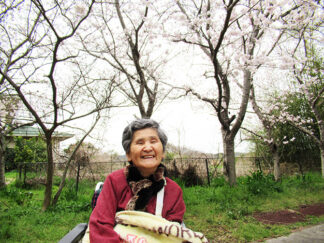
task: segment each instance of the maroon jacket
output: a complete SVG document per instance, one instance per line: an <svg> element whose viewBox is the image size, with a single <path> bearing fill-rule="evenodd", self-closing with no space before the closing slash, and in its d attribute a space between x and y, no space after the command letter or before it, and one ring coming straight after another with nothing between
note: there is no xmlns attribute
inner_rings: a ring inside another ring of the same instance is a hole
<svg viewBox="0 0 324 243"><path fill-rule="evenodd" d="M90 217L89 228L90 226L90 242L93 243L100 242L118 243L120 242L118 234L112 229L115 225L115 216L116 212L124 210L128 202L132 198L133 194L127 182L124 172L125 169L120 169L109 174L106 179L102 190L98 198L97 203ZM170 221L176 221L180 223L183 221L183 216L185 212L185 205L183 200L181 188L172 180L166 177L166 182L162 213L162 217ZM156 195L150 199L145 211L152 214L155 214L156 200Z"/></svg>

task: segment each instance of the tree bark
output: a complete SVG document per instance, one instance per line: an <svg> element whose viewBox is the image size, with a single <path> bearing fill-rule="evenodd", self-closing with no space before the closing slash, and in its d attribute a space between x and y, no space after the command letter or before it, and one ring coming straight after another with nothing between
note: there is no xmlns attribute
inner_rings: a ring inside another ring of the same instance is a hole
<svg viewBox="0 0 324 243"><path fill-rule="evenodd" d="M324 127L323 120L317 119L320 121L319 124L320 139L319 144L320 151L321 157L321 168L322 178L324 178ZM317 112L316 116L321 118L323 116L318 115L318 114Z"/></svg>
<svg viewBox="0 0 324 243"><path fill-rule="evenodd" d="M59 188L53 199L52 204L54 207L57 203L59 198L62 191L64 187L67 174L70 164L72 160L75 156L78 150L85 139L93 130L98 122L100 118L100 113L98 113L98 114L95 121L91 127L88 131L82 138L78 143L71 155L66 164L66 166L63 173L59 187Z"/></svg>
<svg viewBox="0 0 324 243"><path fill-rule="evenodd" d="M236 183L236 174L235 159L234 140L231 136L227 136L228 132L226 131L222 128L223 148L224 152L223 169L224 174L227 178L230 185L230 186L234 186Z"/></svg>
<svg viewBox="0 0 324 243"><path fill-rule="evenodd" d="M272 149L273 161L273 171L276 182L277 181L279 180L281 176L280 165L280 157L279 152L276 145L274 145Z"/></svg>
<svg viewBox="0 0 324 243"><path fill-rule="evenodd" d="M324 145L323 143L320 147L321 161L321 170L322 178L324 178Z"/></svg>
<svg viewBox="0 0 324 243"><path fill-rule="evenodd" d="M250 98L252 106L253 109L256 114L261 122L266 132L268 137L273 140L273 133L272 129L273 129L270 122L267 118L268 117L264 116L257 103L255 95L254 86L252 85L250 92ZM280 146L274 142L270 143L272 144L267 144L270 149L273 160L273 173L276 181L280 179L281 175L280 166L280 157L278 147Z"/></svg>
<svg viewBox="0 0 324 243"><path fill-rule="evenodd" d="M51 134L50 136L46 136L47 152L47 157L48 155L47 162L48 160L47 167L47 171L46 186L44 194L44 199L42 209L44 212L49 207L51 203L52 193L52 189L54 170L54 165L52 143L52 139Z"/></svg>
<svg viewBox="0 0 324 243"><path fill-rule="evenodd" d="M5 178L5 169L4 152L4 148L3 143L4 142L0 141L0 188L2 188L6 187ZM0 139L2 140L1 137Z"/></svg>

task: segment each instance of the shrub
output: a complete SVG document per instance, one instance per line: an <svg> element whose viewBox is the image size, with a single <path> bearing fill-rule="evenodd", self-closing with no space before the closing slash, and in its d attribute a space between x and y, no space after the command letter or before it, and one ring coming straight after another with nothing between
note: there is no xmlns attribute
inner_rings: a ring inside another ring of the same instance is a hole
<svg viewBox="0 0 324 243"><path fill-rule="evenodd" d="M10 171L17 168L16 164L14 162L15 155L14 150L13 148L6 148L4 152L5 169L6 171Z"/></svg>
<svg viewBox="0 0 324 243"><path fill-rule="evenodd" d="M47 160L46 145L45 141L41 138L39 137L35 137L28 139L27 139L20 137L15 137L14 142L15 140L14 155L14 162L18 163L25 162L42 162Z"/></svg>
<svg viewBox="0 0 324 243"><path fill-rule="evenodd" d="M70 201L74 201L77 200L77 196L75 180L71 179L69 180L67 180L62 192L61 197L62 200Z"/></svg>
<svg viewBox="0 0 324 243"><path fill-rule="evenodd" d="M251 175L246 177L246 179L245 183L247 187L248 191L254 195L265 195L271 192L277 191L278 192L282 192L282 187L281 182L277 182L274 180L274 176L270 174L266 175L264 175L262 171L256 171L258 172L253 172Z"/></svg>
<svg viewBox="0 0 324 243"><path fill-rule="evenodd" d="M166 176L167 176L172 179L174 180L175 179L180 177L180 173L176 165L176 163L174 159L172 162L172 166L171 170L169 167L167 170Z"/></svg>
<svg viewBox="0 0 324 243"><path fill-rule="evenodd" d="M216 177L212 179L211 184L212 187L221 187L227 184L227 182L224 176L218 176L220 177Z"/></svg>
<svg viewBox="0 0 324 243"><path fill-rule="evenodd" d="M192 165L190 163L188 167L181 176L181 178L184 182L187 187L199 185L203 185L203 181L197 174L196 168Z"/></svg>

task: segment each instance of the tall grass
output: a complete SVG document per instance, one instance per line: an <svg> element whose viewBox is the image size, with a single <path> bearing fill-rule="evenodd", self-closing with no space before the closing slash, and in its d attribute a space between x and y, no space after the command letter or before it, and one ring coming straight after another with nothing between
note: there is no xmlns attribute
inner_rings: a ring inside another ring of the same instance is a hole
<svg viewBox="0 0 324 243"><path fill-rule="evenodd" d="M238 178L237 186L231 188L223 177L214 178L211 182L211 186L203 186L185 187L185 182L177 180L178 184L183 188L185 202L187 209L185 216L185 222L186 226L196 231L202 232L213 242L247 242L261 240L265 238L288 234L291 230L305 225L309 225L324 221L324 217L309 217L307 221L290 225L266 225L255 220L251 215L256 211L271 211L285 209L297 209L300 205L320 202L324 202L324 180L319 173L308 173L303 177L299 176L285 177L279 182L275 182L272 176L258 172L247 176ZM41 213L41 208L44 186L33 185L26 188L19 182L10 184L6 189L0 191L0 242L57 242L70 230L79 223L88 221L91 210L90 205L95 183L88 181L82 181L79 186L79 192L75 193L75 180L68 180L57 206ZM57 189L58 180L54 181L54 194Z"/></svg>

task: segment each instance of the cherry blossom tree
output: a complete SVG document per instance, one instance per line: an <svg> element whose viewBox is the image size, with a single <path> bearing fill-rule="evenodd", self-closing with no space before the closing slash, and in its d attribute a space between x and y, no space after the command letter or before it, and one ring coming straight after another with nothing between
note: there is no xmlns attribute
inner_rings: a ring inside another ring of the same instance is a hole
<svg viewBox="0 0 324 243"><path fill-rule="evenodd" d="M280 162L294 163L298 164L300 173L304 175L304 168L317 168L320 160L320 153L318 145L306 134L290 124L286 119L282 119L281 114L283 109L293 117L298 117L302 120L308 121L312 121L315 119L310 107L303 94L294 91L290 91L282 95L282 93L277 92L268 98L268 101L270 109L270 114L262 114L268 122L268 127L264 127L257 131L248 131L253 134L252 139L255 146L255 156L263 158L261 162L268 164L271 169L273 163L273 170L276 162L278 162L278 168ZM319 132L316 125L312 123L308 123L308 128L314 130L314 135L318 136ZM277 175L274 169L274 175L276 180L280 179L280 168ZM277 157L275 159L273 148L274 144L276 147L276 153ZM269 136L269 132L271 132L271 137Z"/></svg>
<svg viewBox="0 0 324 243"><path fill-rule="evenodd" d="M286 42L289 36L285 34L287 29L292 29L308 16L304 13L313 9L315 4L304 1L222 1L211 1L207 0L193 1L174 1L179 10L176 16L179 28L174 28L173 37L174 41L180 42L199 47L206 56L209 62L205 62L206 68L205 76L210 83L205 90L198 90L197 84L185 88L187 94L191 94L210 105L214 110L221 124L224 152L224 169L231 185L236 183L235 164L234 139L241 126L246 113L249 98L253 92L254 78L260 66L273 67L278 62L283 62L282 67L289 66L291 58L286 56L270 55L276 46ZM215 84L213 92L210 87ZM306 11L302 10L306 6Z"/></svg>
<svg viewBox="0 0 324 243"><path fill-rule="evenodd" d="M243 76L243 86L239 111L235 116L230 114L231 85L233 81L228 73L229 63L224 55L225 51L225 46L230 45L229 38L226 38L229 32L233 27L237 30L235 11L238 7L239 0L219 3L221 2L211 1L189 1L191 2L179 1L176 2L181 14L178 18L182 23L178 26L187 26L185 30L178 30L174 35L174 40L190 44L199 46L210 62L212 66L212 78L218 89L213 97L204 96L197 92L191 87L187 87L186 92L192 94L201 100L212 106L221 124L221 128L223 140L224 160L224 169L225 175L229 177L229 182L232 186L236 183L234 140L235 136L239 129L243 120L247 106L251 82L250 77L250 72L245 70Z"/></svg>
<svg viewBox="0 0 324 243"><path fill-rule="evenodd" d="M251 91L251 101L253 109L257 115L263 126L266 132L266 136L261 136L259 133L257 136L263 139L263 140L267 145L272 154L273 162L273 172L275 179L275 180L279 180L281 175L280 170L280 159L279 148L280 144L274 138L274 129L275 129L274 125L268 117L266 113L265 115L261 110L261 109L257 103L255 95L254 88L252 88ZM251 133L255 134L254 132Z"/></svg>
<svg viewBox="0 0 324 243"><path fill-rule="evenodd" d="M98 5L95 11L95 16L92 26L87 26L88 29L80 36L84 45L84 49L95 58L101 60L103 70L107 70L116 73L116 80L119 84L119 89L126 99L133 105L137 106L142 118L150 118L155 110L160 105L170 92L170 88L162 84L163 78L163 67L167 61L168 51L163 44L163 40L158 38L160 29L159 28L162 24L160 15L162 14L155 5L159 4L152 1L137 0L133 1L115 0L110 2L104 1L98 1Z"/></svg>
<svg viewBox="0 0 324 243"><path fill-rule="evenodd" d="M206 92L199 92L191 87L186 87L186 92L191 94L210 105L214 110L221 125L222 136L223 140L224 162L225 175L229 177L229 182L232 186L236 183L235 160L234 141L244 119L247 108L253 77L258 65L265 63L267 60L267 49L271 49L272 45L280 39L280 32L268 34L268 31L273 23L280 17L280 14L275 12L275 6L271 3L267 1L211 1L208 0L204 1L176 1L180 14L178 18L181 23L182 29L176 29L177 33L174 33L174 41L176 41L198 46L207 57L210 69L206 68L206 77L210 80L209 91L210 95L205 95ZM214 92L210 92L210 87L215 84ZM271 37L270 44L264 41Z"/></svg>
<svg viewBox="0 0 324 243"><path fill-rule="evenodd" d="M112 107L112 100L115 87L113 75L102 79L93 70L93 66L97 63L89 63L86 57L79 50L81 46L75 37L80 27L89 16L95 1L48 1L44 2L36 0L24 1L1 24L2 33L0 54L1 60L0 78L12 87L21 101L44 133L47 146L47 157L48 161L46 185L42 210L46 210L50 206L52 198L52 189L54 166L52 136L59 127L70 125L86 117L96 114L93 119L93 125L88 129L91 131L101 113Z"/></svg>
<svg viewBox="0 0 324 243"><path fill-rule="evenodd" d="M319 146L321 153L321 165L322 177L324 177L324 105L324 81L323 68L324 70L323 62L324 58L321 55L322 46L317 47L318 39L323 40L323 33L320 31L323 27L323 19L319 19L316 24L319 28L311 28L309 32L308 26L305 26L303 34L300 37L301 48L304 52L304 58L299 59L297 55L293 56L299 61L300 65L294 65L294 71L296 79L300 89L300 92L304 94L314 115L315 119L312 121L301 121L296 118L289 120L291 124L299 129L312 138ZM319 132L317 137L315 133L307 123L315 123Z"/></svg>
<svg viewBox="0 0 324 243"><path fill-rule="evenodd" d="M308 40L320 42L323 37L319 31L322 26L323 21L320 16L323 14L323 8L319 3L304 1L298 1L296 6L283 13L274 26L276 29L282 31L282 38L286 40L278 44L276 52L277 58L277 63L269 63L274 70L284 69L283 75L290 77L289 72L295 71L296 74L301 72L296 70L296 66L307 67L306 63L302 64L299 60L290 57L297 56L304 61L310 62L310 59L315 57L309 57L308 50L303 56L308 56L308 60L304 58L300 58L302 53L309 48L305 45L301 45L302 38L306 44ZM301 116L296 117L295 114L288 112L289 108L284 101L276 104L276 100L282 100L281 97L291 97L291 95L283 93L279 91L280 99L274 98L264 107L257 102L254 85L251 90L251 102L255 112L262 123L267 135L264 140L268 145L273 154L274 166L274 173L275 179L280 179L280 169L279 164L280 158L279 151L281 146L294 141L295 137L287 138L283 140L275 136L275 132L277 124L289 122L295 126L300 123L295 121L301 121ZM322 94L321 87L317 85L321 82L319 76L311 81L309 79L309 75L304 72L302 77L297 75L298 82L293 84L293 90L296 89L304 96L303 91L300 86L310 85L314 89L316 85L316 95L308 95L309 104L314 110L314 115L318 108L317 101ZM313 72L320 74L321 70L317 67ZM283 77L277 77L277 83L282 82ZM320 147L320 141L318 136L316 142ZM314 140L316 138L314 131L313 134ZM321 117L317 115L316 120ZM306 92L305 95L310 94Z"/></svg>
<svg viewBox="0 0 324 243"><path fill-rule="evenodd" d="M293 114L284 106L279 107L280 111L280 115L276 119L284 120L292 126L298 129L311 138L319 147L321 155L321 173L324 178L324 111L323 107L324 100L323 63L323 57L318 56L318 52L313 47L308 45L307 39L303 39L303 50L305 50L305 57L298 67L295 64L295 76L296 78L297 92L305 98L313 114L314 117L306 120L299 116Z"/></svg>
<svg viewBox="0 0 324 243"><path fill-rule="evenodd" d="M9 13L10 15L10 11L17 8L18 6L22 4L24 0L21 0L17 1L1 1L0 4L0 21L2 21Z"/></svg>

